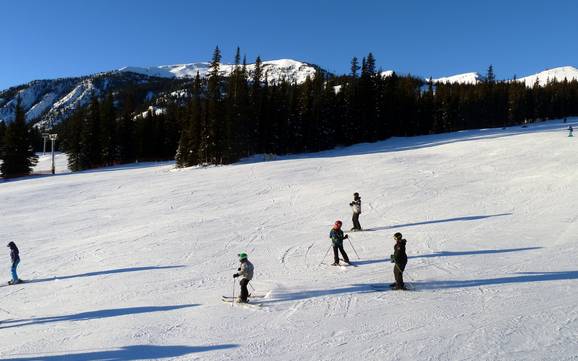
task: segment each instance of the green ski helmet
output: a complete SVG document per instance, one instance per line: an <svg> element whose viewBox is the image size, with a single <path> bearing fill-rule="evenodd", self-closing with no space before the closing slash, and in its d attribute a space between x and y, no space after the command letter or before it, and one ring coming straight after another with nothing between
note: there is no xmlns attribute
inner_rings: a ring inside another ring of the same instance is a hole
<svg viewBox="0 0 578 361"><path fill-rule="evenodd" d="M238 256L240 261L248 258L248 255L246 253L242 252L243 253L239 253Z"/></svg>

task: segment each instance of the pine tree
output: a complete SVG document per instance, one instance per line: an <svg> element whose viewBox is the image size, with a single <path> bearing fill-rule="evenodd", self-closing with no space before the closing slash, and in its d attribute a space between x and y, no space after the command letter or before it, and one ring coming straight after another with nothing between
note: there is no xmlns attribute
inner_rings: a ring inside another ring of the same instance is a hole
<svg viewBox="0 0 578 361"><path fill-rule="evenodd" d="M375 75L376 71L376 62L374 57L372 53L370 52L367 57L366 60L366 65L365 69L366 73L371 76Z"/></svg>
<svg viewBox="0 0 578 361"><path fill-rule="evenodd" d="M262 70L262 62L260 56L257 56L254 71L252 75L251 84L250 97L251 105L250 103L251 115L250 113L251 122L249 125L249 153L252 154L263 152L263 146L264 142L260 133L262 126L263 104L263 92L262 81L263 77Z"/></svg>
<svg viewBox="0 0 578 361"><path fill-rule="evenodd" d="M85 112L83 108L79 108L63 123L62 128L61 143L65 153L67 154L68 164L68 168L73 171L78 171L84 169L80 156L81 152L81 139L82 129L84 125Z"/></svg>
<svg viewBox="0 0 578 361"><path fill-rule="evenodd" d="M200 123L201 113L201 100L200 96L201 88L201 82L199 72L197 72L192 91L192 97L188 105L186 115L186 120L182 129L176 156L177 167L188 167L196 165L200 163L199 156L199 151L201 135Z"/></svg>
<svg viewBox="0 0 578 361"><path fill-rule="evenodd" d="M0 153L2 150L4 142L4 138L6 130L6 125L4 121L0 121Z"/></svg>
<svg viewBox="0 0 578 361"><path fill-rule="evenodd" d="M130 163L134 162L136 158L135 122L132 115L134 108L134 95L130 91L124 95L124 99L122 107L122 114L119 121L117 130L118 138L118 158L121 164Z"/></svg>
<svg viewBox="0 0 578 361"><path fill-rule="evenodd" d="M113 97L110 91L106 96L102 103L100 114L100 133L98 136L100 141L102 165L107 166L113 165L118 159L118 155L117 136L116 132L117 128L116 123L116 117Z"/></svg>
<svg viewBox="0 0 578 361"><path fill-rule="evenodd" d="M494 72L493 65L489 65L486 75L486 77L485 82L489 84L493 84L497 81L496 80Z"/></svg>
<svg viewBox="0 0 578 361"><path fill-rule="evenodd" d="M207 96L206 133L206 160L212 164L222 164L224 147L222 134L223 134L223 127L221 107L221 79L220 72L221 52L216 46L212 59L208 76Z"/></svg>
<svg viewBox="0 0 578 361"><path fill-rule="evenodd" d="M246 126L248 97L246 64L241 65L240 48L237 46L234 62L234 68L227 82L227 86L225 104L225 145L224 163L231 163L240 159L243 155L245 150L246 144L245 145L247 131Z"/></svg>
<svg viewBox="0 0 578 361"><path fill-rule="evenodd" d="M0 158L3 162L0 166L0 172L3 178L10 178L28 175L32 172L32 168L37 164L37 157L34 153L30 129L26 123L24 110L21 105L20 100L18 98L15 110L15 120L9 124L4 132L3 146L0 152Z"/></svg>
<svg viewBox="0 0 578 361"><path fill-rule="evenodd" d="M357 57L353 57L351 61L351 76L354 78L356 78L358 74L358 72L360 68L359 66Z"/></svg>
<svg viewBox="0 0 578 361"><path fill-rule="evenodd" d="M87 115L84 120L80 135L79 164L78 170L96 168L102 166L101 127L100 104L98 98L93 97L90 104Z"/></svg>
<svg viewBox="0 0 578 361"><path fill-rule="evenodd" d="M362 72L359 83L360 112L358 121L359 123L359 137L365 141L374 141L378 139L377 132L377 115L376 113L377 107L376 79L375 74L375 60L371 52L367 57L363 59Z"/></svg>

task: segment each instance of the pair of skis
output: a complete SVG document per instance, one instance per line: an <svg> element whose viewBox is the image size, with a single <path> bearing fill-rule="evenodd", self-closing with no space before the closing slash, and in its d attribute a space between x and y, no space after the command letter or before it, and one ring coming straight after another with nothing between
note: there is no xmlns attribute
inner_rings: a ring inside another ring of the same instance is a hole
<svg viewBox="0 0 578 361"><path fill-rule="evenodd" d="M382 291L395 290L396 283L392 283L388 285L380 284L373 284L369 285L370 287L371 288L376 291ZM406 283L405 285L405 289L401 289L401 290L406 291L412 291L414 290L413 287L407 287L410 286Z"/></svg>
<svg viewBox="0 0 578 361"><path fill-rule="evenodd" d="M226 296L222 296L222 301L226 303L231 303L236 304L241 306L245 306L255 308L259 308L263 305L261 303L257 303L245 302L247 303L242 302L238 302L238 298L236 297ZM266 296L260 295L249 296L250 299L262 299Z"/></svg>

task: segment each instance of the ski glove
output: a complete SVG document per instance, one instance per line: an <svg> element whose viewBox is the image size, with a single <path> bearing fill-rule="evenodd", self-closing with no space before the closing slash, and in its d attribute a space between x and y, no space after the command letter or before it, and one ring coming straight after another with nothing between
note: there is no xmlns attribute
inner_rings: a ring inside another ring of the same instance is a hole
<svg viewBox="0 0 578 361"><path fill-rule="evenodd" d="M344 239L348 239L348 235L346 235L342 238Z"/></svg>
<svg viewBox="0 0 578 361"><path fill-rule="evenodd" d="M239 274L237 273L236 272L233 276L233 278L235 278L239 277Z"/></svg>
<svg viewBox="0 0 578 361"><path fill-rule="evenodd" d="M391 263L395 263L395 258L393 254L391 256L390 254L390 259Z"/></svg>

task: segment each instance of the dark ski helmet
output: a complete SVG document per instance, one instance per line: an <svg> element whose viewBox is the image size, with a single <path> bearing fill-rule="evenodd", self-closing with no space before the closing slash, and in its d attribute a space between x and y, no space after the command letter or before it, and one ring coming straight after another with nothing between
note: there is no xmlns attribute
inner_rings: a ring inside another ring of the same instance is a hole
<svg viewBox="0 0 578 361"><path fill-rule="evenodd" d="M7 246L8 247L12 248L16 246L14 242L13 243L12 241L8 243Z"/></svg>
<svg viewBox="0 0 578 361"><path fill-rule="evenodd" d="M342 222L341 220L337 220L334 225L338 227L341 227L343 223Z"/></svg>
<svg viewBox="0 0 578 361"><path fill-rule="evenodd" d="M248 255L246 253L242 252L243 253L239 253L238 256L240 261L243 260L244 260L248 258Z"/></svg>
<svg viewBox="0 0 578 361"><path fill-rule="evenodd" d="M355 198L359 197L359 193L355 192L353 195L355 196L353 197L357 197Z"/></svg>
<svg viewBox="0 0 578 361"><path fill-rule="evenodd" d="M398 232L394 234L394 238L397 240L403 239L402 238L402 234Z"/></svg>

